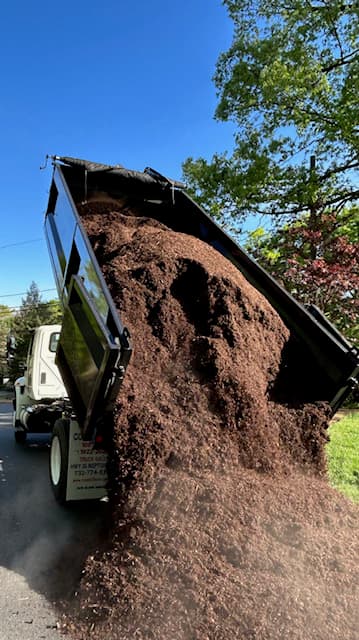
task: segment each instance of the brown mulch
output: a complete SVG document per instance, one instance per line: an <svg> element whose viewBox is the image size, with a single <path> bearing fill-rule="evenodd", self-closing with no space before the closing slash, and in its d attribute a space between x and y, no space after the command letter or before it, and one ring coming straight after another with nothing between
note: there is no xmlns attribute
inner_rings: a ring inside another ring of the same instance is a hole
<svg viewBox="0 0 359 640"><path fill-rule="evenodd" d="M281 639L355 640L358 636L358 508L328 486L326 474L325 446L329 412L325 404L312 401L313 385L300 377L288 330L266 300L254 290L232 264L198 239L170 231L133 203L114 203L97 201L78 208L119 313L131 333L134 351L116 406L110 494L112 522L108 540L86 562L82 578L64 627L79 638L182 640Z"/></svg>

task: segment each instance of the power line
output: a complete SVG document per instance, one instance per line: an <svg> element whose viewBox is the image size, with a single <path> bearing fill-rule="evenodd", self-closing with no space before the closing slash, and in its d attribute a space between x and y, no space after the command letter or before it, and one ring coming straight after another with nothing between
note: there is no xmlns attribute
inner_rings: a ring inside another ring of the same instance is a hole
<svg viewBox="0 0 359 640"><path fill-rule="evenodd" d="M0 249L3 249L16 246L38 242L39 241L44 239L39 237L31 240L27 240L19 242L3 245L0 246Z"/></svg>
<svg viewBox="0 0 359 640"><path fill-rule="evenodd" d="M13 313L22 309L24 308L21 306L12 306L5 310L0 308L0 318L3 319L7 317L11 318ZM58 306L60 303L58 299L46 302L40 302L36 307L43 305L44 306Z"/></svg>
<svg viewBox="0 0 359 640"><path fill-rule="evenodd" d="M22 310L35 309L43 307L56 306L60 304L59 299L55 299L50 301L41 301L35 305L31 303L27 305L11 306L3 305L6 309L0 307L0 318L3 319L7 317L13 317L13 315Z"/></svg>
<svg viewBox="0 0 359 640"><path fill-rule="evenodd" d="M23 305L7 307L7 309L1 309L1 304L0 307L0 316L5 316L17 311L21 309L23 309ZM42 306L47 306L51 305L55 306L59 304L59 300L57 299L53 299L55 300L40 302L36 305L34 305L30 304L29 307L33 307L36 308ZM3 305L6 306L8 305Z"/></svg>
<svg viewBox="0 0 359 640"><path fill-rule="evenodd" d="M0 298L11 297L22 295L25 295L29 292L27 291L23 292L9 294L6 294L0 295ZM56 288L51 288L47 289L39 290L39 293L47 292L56 290Z"/></svg>

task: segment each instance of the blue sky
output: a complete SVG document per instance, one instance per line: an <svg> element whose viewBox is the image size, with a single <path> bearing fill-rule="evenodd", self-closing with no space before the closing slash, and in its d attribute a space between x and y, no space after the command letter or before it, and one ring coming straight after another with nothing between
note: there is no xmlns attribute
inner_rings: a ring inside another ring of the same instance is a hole
<svg viewBox="0 0 359 640"><path fill-rule="evenodd" d="M56 297L53 278L43 233L43 222L52 170L39 171L47 153L79 157L106 163L122 163L125 167L141 170L148 165L171 177L181 179L181 163L189 156L211 157L212 153L231 147L231 126L213 121L216 97L212 79L218 54L227 49L232 39L232 25L220 0L160 0L129 2L109 0L102 3L63 0L59 3L41 1L29 2L15 0L2 6L0 29L1 96L0 105L1 139L0 171L1 175L0 204L1 224L0 247L0 304L19 306L23 295L7 295L26 292L31 282L36 281L44 300Z"/></svg>

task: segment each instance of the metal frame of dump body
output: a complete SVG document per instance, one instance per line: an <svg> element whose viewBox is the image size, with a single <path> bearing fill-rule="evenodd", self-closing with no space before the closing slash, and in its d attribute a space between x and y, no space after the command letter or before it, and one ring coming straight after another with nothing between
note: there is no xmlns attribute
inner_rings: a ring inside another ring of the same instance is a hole
<svg viewBox="0 0 359 640"><path fill-rule="evenodd" d="M66 206L71 209L84 245L91 256L92 267L99 280L104 281L76 211L76 203L85 202L94 198L109 197L117 200L129 198L150 208L149 215L175 231L195 236L210 245L232 262L252 285L261 292L279 314L291 333L301 360L301 375L305 376L314 370L313 380L315 387L310 400L326 401L331 405L333 412L337 410L358 381L359 373L359 354L315 307L306 308L300 304L226 234L184 190L182 184L169 180L148 167L144 172L130 171L119 166L114 167L66 157L54 157L54 177L49 202L47 226L53 229L49 247L59 291L64 303L65 313L65 334L69 313L67 308L71 302L71 285L80 289L79 276L83 275L77 257L63 247L67 231L56 227L56 218L59 200L65 198ZM74 364L68 361L67 366L70 373ZM81 333L81 320L77 325L77 331ZM86 282L81 295L86 296ZM108 307L112 308L111 301L107 299Z"/></svg>
<svg viewBox="0 0 359 640"><path fill-rule="evenodd" d="M86 234L80 220L67 183L60 168L55 166L54 170L45 222L45 233L59 297L64 311L60 338L57 350L56 361L74 410L84 439L93 439L99 435L104 444L108 430L108 421L131 354L131 347L129 333L120 320Z"/></svg>

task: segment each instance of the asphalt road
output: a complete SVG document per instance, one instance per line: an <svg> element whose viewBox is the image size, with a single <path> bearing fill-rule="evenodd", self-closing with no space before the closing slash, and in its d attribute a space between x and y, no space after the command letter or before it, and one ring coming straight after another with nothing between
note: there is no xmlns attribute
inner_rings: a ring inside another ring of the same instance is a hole
<svg viewBox="0 0 359 640"><path fill-rule="evenodd" d="M106 506L100 503L63 509L54 500L48 478L49 436L30 435L25 445L15 444L11 422L12 416L11 404L0 399L0 515L1 539L0 550L0 640L60 640L62 636L58 629L59 611L55 603L62 599L71 598L74 586L80 575L83 560L103 525Z"/></svg>

